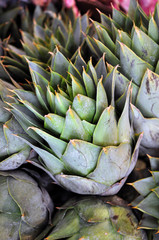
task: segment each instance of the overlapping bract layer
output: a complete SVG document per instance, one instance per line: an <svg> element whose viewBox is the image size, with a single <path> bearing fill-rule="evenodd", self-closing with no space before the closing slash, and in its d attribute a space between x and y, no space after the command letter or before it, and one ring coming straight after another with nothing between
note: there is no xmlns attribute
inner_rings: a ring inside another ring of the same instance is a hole
<svg viewBox="0 0 159 240"><path fill-rule="evenodd" d="M112 19L100 12L101 18L101 24L93 20L91 25L86 14L76 19L70 14L68 18L62 11L57 17L54 10L44 12L36 10L33 35L29 33L29 20L25 16L26 30L22 34L24 51L20 51L12 46L8 45L9 52L12 58L6 57L2 59L6 69L11 76L21 81L25 79L30 80L30 76L24 55L27 55L29 59L42 66L46 69L52 58L48 52L52 52L57 47L65 56L70 58L74 61L78 51L78 47L80 47L83 58L88 59L87 52L93 56L93 58L98 59L105 53L107 62L110 63L109 68L109 72L105 86L111 88L111 80L113 75L116 83L115 96L119 108L122 109L126 94L126 90L130 81L132 80L132 102L136 107L132 107L132 115L135 133L145 132L141 145L140 154L147 153L154 156L158 154L159 141L158 137L159 121L158 123L159 110L158 102L159 92L158 88L159 72L158 62L159 52L159 36L158 32L159 18L159 5L157 4L153 15L149 17L145 14L136 1L131 0L129 11L127 15L113 8ZM4 75L8 80L8 74L4 74L4 71L0 71ZM119 68L114 67L119 63ZM155 129L151 128L155 123ZM94 32L92 26L94 24Z"/></svg>
<svg viewBox="0 0 159 240"><path fill-rule="evenodd" d="M141 7L137 5L136 1L131 1L128 16L115 9L113 9L112 19L101 13L101 23L93 21L96 31L94 38L87 36L87 43L95 57L100 57L105 51L107 63L111 64L107 85L111 84L112 73L114 75L116 86L116 98L119 108L122 108L125 97L125 90L131 80L132 82L132 102L141 112L140 114L135 107L132 107L132 116L134 124L135 133L144 132L144 136L141 145L141 153L158 154L157 150L159 145L158 134L159 124L158 120L159 114L159 107L158 103L159 93L159 88L158 84L159 78L158 62L159 56L159 36L158 32L159 14L159 4L157 4L153 15L149 17L145 15ZM155 123L155 130L153 130L151 126ZM119 69L115 68L115 66L119 63ZM151 118L156 118L155 120Z"/></svg>
<svg viewBox="0 0 159 240"><path fill-rule="evenodd" d="M17 170L17 171L4 172L0 172L0 224L1 240L7 240L5 239L12 240L23 239L34 240L35 238L42 230L48 223L49 219L49 215L53 209L53 204L51 199L45 189L40 189L36 181L31 177L24 171Z"/></svg>
<svg viewBox="0 0 159 240"><path fill-rule="evenodd" d="M151 172L152 176L150 177L144 178L137 181L131 184L139 193L141 195L131 204L136 208L144 213L140 224L140 228L147 229L155 230L159 231L159 181L159 158L149 157L151 168Z"/></svg>
<svg viewBox="0 0 159 240"><path fill-rule="evenodd" d="M138 230L137 227L138 225L137 220L130 209L126 206L120 198L115 196L111 198L103 198L101 199L92 197L69 201L63 206L60 208L54 217L51 227L45 230L41 235L36 238L36 240L42 240L45 236L47 240L56 239L63 239L76 240L81 239L85 240L88 239L97 240L95 239L104 240L114 240L121 239L130 240L134 239L139 240L146 240L147 238L146 234L142 230Z"/></svg>
<svg viewBox="0 0 159 240"><path fill-rule="evenodd" d="M14 95L9 91L17 88L8 83L1 80L0 81L0 170L12 170L17 168L24 163L29 156L30 151L30 147L19 139L18 137L13 134L20 134L25 135L25 133L23 129L22 129L20 125L12 115L12 114L5 109L9 106L6 103L7 101L12 102L11 96Z"/></svg>
<svg viewBox="0 0 159 240"><path fill-rule="evenodd" d="M142 136L141 134L136 144L133 140L133 134L129 118L129 102L130 88L129 88L124 108L122 114L118 116L115 109L114 100L114 84L112 84L112 89L109 89L109 95L112 95L111 100L111 104L108 103L107 94L104 86L107 73L104 57L104 55L94 68L91 60L86 64L79 53L76 58L75 65L68 61L59 51L52 58L51 73L47 72L38 65L32 62L29 62L30 71L32 76L35 92L30 92L18 89L13 91L19 99L21 103L11 104L12 108L11 111L28 134L35 140L41 144L41 148L26 141L34 149L35 149L42 159L45 166L54 176L57 182L71 191L83 194L94 194L107 195L114 194L120 190L135 165L137 160L139 147Z"/></svg>
<svg viewBox="0 0 159 240"><path fill-rule="evenodd" d="M76 57L79 46L84 54L86 49L85 38L85 34L91 35L91 26L89 23L89 18L88 14L81 16L76 17L71 9L67 13L63 10L59 13L55 12L57 11L54 6L50 4L46 11L43 11L37 6L33 15L33 19L29 16L29 12L25 11L27 13L22 15L23 24L22 27L23 31L21 31L22 41L22 49L17 48L9 43L6 48L8 51L8 56L3 57L2 62L8 72L13 78L19 82L24 82L24 79L30 80L30 76L27 63L25 59L26 55L29 60L34 61L46 69L50 63L51 55L50 53L54 51L57 47L66 57L71 58L69 59ZM4 76L4 72L0 70L0 77Z"/></svg>

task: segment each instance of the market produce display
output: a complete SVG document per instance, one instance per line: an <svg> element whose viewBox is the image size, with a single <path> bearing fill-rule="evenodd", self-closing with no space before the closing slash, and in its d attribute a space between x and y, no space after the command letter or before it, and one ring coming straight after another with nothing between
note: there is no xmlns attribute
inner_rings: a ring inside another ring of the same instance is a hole
<svg viewBox="0 0 159 240"><path fill-rule="evenodd" d="M113 7L111 16L98 10L100 21L92 19L89 12L82 15L74 2L78 15L73 7L68 9L66 2L58 6L52 0L45 3L34 7L32 3L17 1L7 9L8 2L1 7L0 28L0 139L0 229L2 240L41 240L45 239L94 240L159 240L159 234L159 87L159 3L157 3L153 13L148 16L136 0L131 0L127 14L121 11L117 6Z"/></svg>

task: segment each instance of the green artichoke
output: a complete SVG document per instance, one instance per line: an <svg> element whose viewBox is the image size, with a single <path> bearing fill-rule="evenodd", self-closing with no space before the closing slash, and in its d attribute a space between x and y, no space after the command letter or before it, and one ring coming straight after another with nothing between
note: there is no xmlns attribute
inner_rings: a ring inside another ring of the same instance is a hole
<svg viewBox="0 0 159 240"><path fill-rule="evenodd" d="M51 199L46 190L40 188L35 180L24 171L20 170L14 170L16 171L4 172L0 172L0 231L2 240L14 240L21 239L34 240L37 235L40 234L44 227L48 224L49 220L49 216L53 209L53 204Z"/></svg>
<svg viewBox="0 0 159 240"><path fill-rule="evenodd" d="M153 175L151 176L146 178L140 179L137 181L131 184L137 191L140 195L139 196L132 204L137 209L144 213L141 221L139 227L144 229L155 230L159 232L159 158L149 157L151 167L151 171L149 172ZM159 238L159 233L158 236Z"/></svg>
<svg viewBox="0 0 159 240"><path fill-rule="evenodd" d="M159 64L158 60L159 56L159 30L159 2L157 4L153 15L148 17L143 11L136 1L131 1L128 14L127 15L113 8L112 19L100 12L101 18L101 23L94 21L92 21L96 30L94 38L87 36L87 43L90 49L97 59L106 52L106 60L110 65L108 78L105 85L111 85L112 74L114 76L116 85L115 90L115 97L117 101L117 105L119 109L122 109L125 101L126 93L125 89L126 89L130 81L132 81L132 103L135 107L132 106L132 119L134 123L134 127L135 133L145 132L141 144L140 153L143 154L147 153L153 155L158 155L159 140L158 135L159 137L159 106L158 102L159 94L159 87L158 83L159 79ZM118 69L114 66L119 65Z"/></svg>
<svg viewBox="0 0 159 240"><path fill-rule="evenodd" d="M24 83L24 79L30 80L30 75L27 62L26 61L26 55L28 59L37 63L47 69L50 63L51 55L50 53L54 51L57 47L66 57L73 58L77 55L79 46L84 54L86 50L85 38L85 34L91 34L91 26L89 23L89 18L88 13L82 16L76 17L71 9L69 13L63 10L59 13L57 13L55 7L48 6L50 7L46 11L42 11L39 7L36 8L32 19L26 16L30 13L23 16L22 14L22 20L24 17L24 26L22 26L23 31L21 31L22 41L22 49L17 48L11 44L7 44L6 48L8 51L8 56L4 56L2 59L3 67L4 65L6 70L16 81L20 82L20 81ZM0 77L2 77L3 72L0 71ZM33 26L33 29L31 30L30 26Z"/></svg>
<svg viewBox="0 0 159 240"><path fill-rule="evenodd" d="M26 134L20 125L8 110L5 109L9 106L5 102L8 101L12 102L11 95L15 95L9 91L17 88L8 83L1 80L0 81L0 170L12 170L17 168L24 163L25 163L29 156L30 152L30 147L25 143L20 140L15 134Z"/></svg>
<svg viewBox="0 0 159 240"><path fill-rule="evenodd" d="M35 92L31 92L19 89L14 90L16 102L19 98L20 103L11 104L11 111L24 129L39 145L31 143L31 139L26 141L39 155L45 168L54 176L54 180L67 189L82 194L112 195L118 192L125 182L128 176L133 169L137 160L139 147L142 135L140 135L137 142L135 142L131 124L129 118L129 98L130 88L129 88L124 108L122 114L118 116L115 109L113 83L112 88L107 90L110 96L112 91L111 104L109 105L106 91L104 87L107 71L105 63L104 55L94 68L91 60L86 64L79 53L76 58L75 65L68 61L58 50L52 60L52 66L51 73L47 72L38 65L32 62L29 62L30 71L32 76Z"/></svg>
<svg viewBox="0 0 159 240"><path fill-rule="evenodd" d="M68 201L65 205L60 208L54 217L52 222L52 226L47 229L39 236L34 240L40 240L44 239L51 240L55 239L82 240L89 240L87 239L96 240L116 240L120 239L127 240L147 240L147 236L143 230L137 230L138 223L136 218L130 209L126 205L119 197L115 196L111 198L98 198L88 197L76 200Z"/></svg>

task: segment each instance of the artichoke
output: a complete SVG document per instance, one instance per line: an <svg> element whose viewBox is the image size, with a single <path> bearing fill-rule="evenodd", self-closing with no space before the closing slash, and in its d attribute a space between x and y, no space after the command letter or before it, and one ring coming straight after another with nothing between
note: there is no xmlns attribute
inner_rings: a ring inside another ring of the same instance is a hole
<svg viewBox="0 0 159 240"><path fill-rule="evenodd" d="M151 169L150 174L151 172L152 176L141 179L135 182L130 184L131 185L136 189L139 194L140 194L138 198L133 201L132 204L137 209L144 213L141 221L139 227L145 229L153 230L158 232L159 233L159 158L149 157ZM158 235L159 238L159 234Z"/></svg>
<svg viewBox="0 0 159 240"><path fill-rule="evenodd" d="M130 81L132 81L132 117L134 124L135 133L145 132L141 144L140 153L143 154L147 153L153 155L158 155L159 141L158 134L159 136L159 107L158 103L159 93L159 87L158 83L159 79L159 64L158 60L159 56L159 36L158 32L159 22L159 2L157 4L153 15L148 17L143 11L136 1L132 0L130 3L129 11L127 15L113 8L112 19L100 12L101 18L101 23L94 21L92 21L96 30L94 38L87 36L87 43L93 54L96 58L101 56L104 53L106 53L106 60L110 65L109 70L109 74L106 85L111 84L112 75L114 76L116 85L115 92L116 103L119 109L122 109L125 101L126 93L125 89L126 89ZM114 66L119 65L118 69Z"/></svg>
<svg viewBox="0 0 159 240"><path fill-rule="evenodd" d="M111 104L109 104L106 91L104 87L107 71L105 63L104 55L94 68L91 60L86 64L79 53L76 58L75 64L68 61L58 50L52 60L52 68L50 73L46 71L38 65L29 61L29 66L35 90L35 92L31 92L19 89L14 90L16 102L19 98L20 103L10 104L11 111L24 129L30 136L34 140L41 145L33 144L30 139L26 141L39 155L45 168L53 175L54 180L67 189L77 193L84 194L112 195L118 192L125 182L128 176L133 169L137 160L139 147L142 136L141 134L136 143L129 118L129 98L130 88L129 88L124 108L122 114L118 115L115 109L113 83L112 90ZM110 96L111 89L108 90Z"/></svg>
<svg viewBox="0 0 159 240"><path fill-rule="evenodd" d="M122 200L119 197L115 196L111 198L100 198L86 197L81 199L68 201L65 205L60 208L54 217L52 222L52 226L47 229L39 236L34 240L39 240L46 239L51 240L55 239L84 240L89 239L94 240L98 239L99 240L115 240L119 239L132 240L147 240L147 236L143 230L137 230L138 223L136 218L132 212Z"/></svg>
<svg viewBox="0 0 159 240"><path fill-rule="evenodd" d="M0 172L0 224L1 240L14 240L21 239L34 240L37 235L40 234L43 229L48 223L49 219L49 215L53 209L53 204L51 199L49 195L45 189L41 189L38 185L36 181L24 171L20 170L14 170L16 171L4 172Z"/></svg>
<svg viewBox="0 0 159 240"><path fill-rule="evenodd" d="M24 163L25 163L29 156L30 152L30 147L25 143L20 140L15 134L26 134L20 125L8 110L5 109L9 106L5 102L8 101L12 102L11 96L14 95L8 90L13 90L17 88L8 83L1 80L0 81L0 170L12 170L17 168L23 164Z"/></svg>
<svg viewBox="0 0 159 240"><path fill-rule="evenodd" d="M33 19L29 17L29 12L26 12L26 14L22 14L22 20L24 20L24 24L22 26L23 31L21 31L22 41L22 49L17 48L13 45L8 43L6 47L8 55L3 57L2 60L3 65L8 73L17 81L20 82L20 81L24 83L24 79L30 80L30 75L27 63L25 57L37 63L47 69L50 63L51 55L50 53L54 51L57 47L66 57L73 58L77 55L78 50L79 46L84 54L86 50L85 37L85 33L91 35L91 26L89 22L88 14L75 18L73 11L71 9L68 14L63 10L59 13L57 13L55 8L53 5L48 7L47 11L44 11L37 6L33 15ZM0 71L0 77L2 77L2 73ZM33 25L33 28L29 27Z"/></svg>

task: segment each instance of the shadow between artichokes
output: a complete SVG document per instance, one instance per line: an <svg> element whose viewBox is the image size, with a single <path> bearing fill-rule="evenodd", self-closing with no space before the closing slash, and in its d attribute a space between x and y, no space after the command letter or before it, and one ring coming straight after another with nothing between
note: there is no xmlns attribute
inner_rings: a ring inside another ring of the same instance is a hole
<svg viewBox="0 0 159 240"><path fill-rule="evenodd" d="M129 117L129 107L130 85L128 89L124 108L120 116L116 111L114 101L114 81L112 81L112 88L107 90L111 92L111 104L108 103L107 92L104 86L107 72L104 55L94 67L91 60L86 64L82 58L79 51L74 64L66 59L58 50L52 57L51 71L47 72L36 63L29 62L29 66L35 91L31 92L19 89L14 90L15 100L19 99L20 103L10 104L12 113L32 139L36 140L39 144L33 144L27 140L23 140L29 145L39 154L43 168L49 171L56 182L68 190L82 194L112 195L118 192L135 166L138 156L139 147L142 137L142 133L138 138L137 142L135 142L131 124Z"/></svg>

